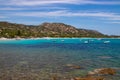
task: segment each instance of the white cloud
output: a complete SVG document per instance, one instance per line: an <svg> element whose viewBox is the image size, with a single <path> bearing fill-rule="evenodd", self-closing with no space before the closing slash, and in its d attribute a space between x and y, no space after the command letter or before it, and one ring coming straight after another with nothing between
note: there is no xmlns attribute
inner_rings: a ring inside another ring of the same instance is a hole
<svg viewBox="0 0 120 80"><path fill-rule="evenodd" d="M7 18L4 16L0 16L0 18Z"/></svg>
<svg viewBox="0 0 120 80"><path fill-rule="evenodd" d="M120 16L113 16L115 17L111 17L110 20L120 20Z"/></svg>
<svg viewBox="0 0 120 80"><path fill-rule="evenodd" d="M118 14L112 13L98 12L72 12L64 10L60 10L58 11L52 11L46 12L48 11L42 12L25 12L13 13L13 15L20 16L28 16L31 17L29 16L34 17L94 17L103 18L111 20L120 20L120 15Z"/></svg>
<svg viewBox="0 0 120 80"><path fill-rule="evenodd" d="M51 6L53 7L30 7L32 8L24 7L19 7L21 8L17 7L19 8L13 7L4 7L0 8L0 10L4 11L4 10L8 11L19 10L66 10L66 8L62 7L55 7Z"/></svg>
<svg viewBox="0 0 120 80"><path fill-rule="evenodd" d="M120 1L102 1L88 0L1 0L0 3L2 5L12 5L25 6L36 6L40 5L38 6L45 5L58 4L94 4L99 5L97 4L102 5L109 5L120 4Z"/></svg>
<svg viewBox="0 0 120 80"><path fill-rule="evenodd" d="M8 1L1 0L1 4L2 2L1 6L2 4L5 5L15 5L24 6L22 5L27 6L31 6L42 5L55 4L77 4L79 2L83 2L87 0L6 0Z"/></svg>
<svg viewBox="0 0 120 80"><path fill-rule="evenodd" d="M7 7L3 7L5 8L0 8L0 10L23 10L25 8L17 8Z"/></svg>
<svg viewBox="0 0 120 80"><path fill-rule="evenodd" d="M120 24L120 20L119 22L110 22L108 23Z"/></svg>
<svg viewBox="0 0 120 80"><path fill-rule="evenodd" d="M120 3L120 1L114 1L116 0L112 1L104 1L106 0L102 1L101 0L97 1L93 0L89 0L85 3L87 4L91 4L102 5L119 5Z"/></svg>

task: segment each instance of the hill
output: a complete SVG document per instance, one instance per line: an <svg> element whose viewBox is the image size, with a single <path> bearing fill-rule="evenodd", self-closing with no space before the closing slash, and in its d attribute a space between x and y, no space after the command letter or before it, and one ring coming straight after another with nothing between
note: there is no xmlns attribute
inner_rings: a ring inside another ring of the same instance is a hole
<svg viewBox="0 0 120 80"><path fill-rule="evenodd" d="M44 23L40 25L28 25L20 24L5 22L0 22L0 37L13 38L19 37L26 38L35 37L33 38L38 37L109 37L99 32L94 30L80 29L76 28L73 26L61 23Z"/></svg>

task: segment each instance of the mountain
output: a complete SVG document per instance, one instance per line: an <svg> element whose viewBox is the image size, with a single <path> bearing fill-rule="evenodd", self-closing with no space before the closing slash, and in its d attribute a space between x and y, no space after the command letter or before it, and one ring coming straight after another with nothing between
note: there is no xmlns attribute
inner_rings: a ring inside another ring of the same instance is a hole
<svg viewBox="0 0 120 80"><path fill-rule="evenodd" d="M25 38L34 37L109 37L99 32L94 30L80 29L76 28L73 26L61 23L44 23L40 25L28 25L20 24L5 22L0 22L0 37L12 38L19 37Z"/></svg>

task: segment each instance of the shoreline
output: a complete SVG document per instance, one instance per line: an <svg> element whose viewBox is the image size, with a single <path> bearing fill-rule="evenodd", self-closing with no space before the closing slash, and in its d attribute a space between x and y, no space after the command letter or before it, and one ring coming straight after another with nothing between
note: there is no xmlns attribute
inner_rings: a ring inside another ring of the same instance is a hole
<svg viewBox="0 0 120 80"><path fill-rule="evenodd" d="M0 40L31 40L44 39L120 39L120 38L97 38L85 37L74 37L70 38L66 37L42 37L30 38L9 38L1 37Z"/></svg>

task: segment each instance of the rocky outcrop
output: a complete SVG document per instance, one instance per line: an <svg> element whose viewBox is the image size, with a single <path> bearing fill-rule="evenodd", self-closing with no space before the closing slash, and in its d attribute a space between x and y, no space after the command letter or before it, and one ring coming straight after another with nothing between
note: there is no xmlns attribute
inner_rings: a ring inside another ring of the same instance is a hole
<svg viewBox="0 0 120 80"><path fill-rule="evenodd" d="M116 70L111 68L99 68L101 69L96 69L87 73L89 74L85 77L77 77L70 79L73 80L106 80L106 79L104 75L115 75L116 74Z"/></svg>

